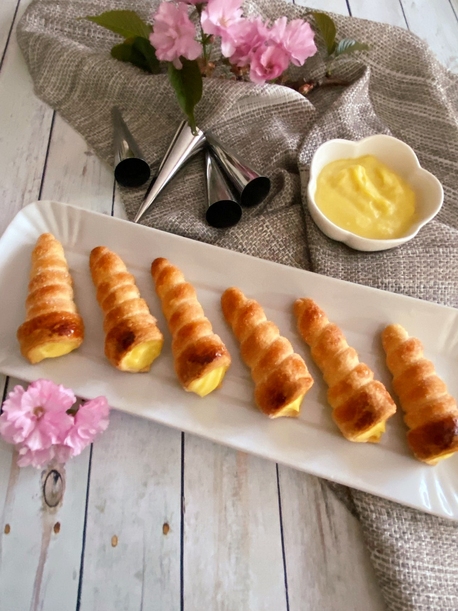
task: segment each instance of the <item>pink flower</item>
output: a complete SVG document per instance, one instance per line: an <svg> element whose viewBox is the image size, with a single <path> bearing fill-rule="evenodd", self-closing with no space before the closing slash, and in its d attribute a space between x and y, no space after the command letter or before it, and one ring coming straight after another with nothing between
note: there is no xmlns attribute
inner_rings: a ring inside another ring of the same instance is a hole
<svg viewBox="0 0 458 611"><path fill-rule="evenodd" d="M300 19L293 20L288 23L286 17L281 17L275 21L270 31L270 39L282 47L290 55L290 60L294 65L299 66L303 65L306 59L316 53L317 49L314 40L314 34L312 29L308 23Z"/></svg>
<svg viewBox="0 0 458 611"><path fill-rule="evenodd" d="M76 400L73 391L51 381L41 379L30 384L27 390L17 385L9 394L3 405L3 412L0 416L0 434L6 441L15 445L19 455L18 465L40 467L54 458L60 462L65 462L71 457L77 455L101 433L107 428L109 408L104 397L99 397L80 406L75 415L73 406Z"/></svg>
<svg viewBox="0 0 458 611"><path fill-rule="evenodd" d="M50 448L43 450L37 450L33 451L25 446L19 447L19 457L17 463L19 467L32 466L38 468L50 462L55 456L54 448L52 445Z"/></svg>
<svg viewBox="0 0 458 611"><path fill-rule="evenodd" d="M255 19L243 19L231 25L222 35L222 41L221 46L222 54L230 59L231 64L241 67L248 65L252 55L260 46L265 44L268 38L268 29L259 17Z"/></svg>
<svg viewBox="0 0 458 611"><path fill-rule="evenodd" d="M187 6L182 2L178 5L168 2L162 2L154 16L154 31L150 35L150 41L156 50L157 59L172 62L176 69L182 68L182 64L179 58L184 57L189 60L194 60L202 53L202 46L195 40L196 34L195 26L189 18Z"/></svg>
<svg viewBox="0 0 458 611"><path fill-rule="evenodd" d="M105 397L99 397L83 404L79 408L75 416L74 423L65 440L65 445L72 450L71 455L76 457L89 444L95 440L108 426L109 407Z"/></svg>
<svg viewBox="0 0 458 611"><path fill-rule="evenodd" d="M47 449L63 440L73 423L73 418L66 413L77 399L72 391L47 380L40 379L30 384L27 390L20 386L15 386L8 396L3 405L3 412L0 418L0 433L6 441L16 444L25 444L31 451Z"/></svg>
<svg viewBox="0 0 458 611"><path fill-rule="evenodd" d="M203 31L207 34L222 36L228 28L239 21L242 17L241 5L243 0L209 0L206 8L202 11L201 24Z"/></svg>
<svg viewBox="0 0 458 611"><path fill-rule="evenodd" d="M252 56L250 66L250 80L257 84L263 84L267 81L275 79L283 73L287 68L289 64L290 58L287 52L283 49L281 45L270 44L267 46L260 46Z"/></svg>

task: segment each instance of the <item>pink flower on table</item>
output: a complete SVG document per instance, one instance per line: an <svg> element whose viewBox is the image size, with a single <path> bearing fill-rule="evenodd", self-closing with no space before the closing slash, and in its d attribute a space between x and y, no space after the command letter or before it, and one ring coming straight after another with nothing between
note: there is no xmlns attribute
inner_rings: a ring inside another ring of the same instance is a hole
<svg viewBox="0 0 458 611"><path fill-rule="evenodd" d="M265 44L268 38L268 29L260 17L253 19L242 19L229 27L222 35L221 49L224 56L229 58L230 62L234 65L241 67L248 65L252 55L260 46Z"/></svg>
<svg viewBox="0 0 458 611"><path fill-rule="evenodd" d="M82 404L79 408L73 407L76 400L73 391L51 381L41 379L30 384L27 390L20 386L15 386L3 404L3 412L0 416L0 435L6 441L15 445L19 455L18 465L40 467L54 459L62 463L77 455L108 427L109 406L103 396Z"/></svg>
<svg viewBox="0 0 458 611"><path fill-rule="evenodd" d="M267 81L272 80L280 76L288 67L290 60L289 54L279 45L270 44L260 46L252 56L250 66L250 80L257 84L263 84Z"/></svg>
<svg viewBox="0 0 458 611"><path fill-rule="evenodd" d="M208 0L207 7L202 11L201 22L203 31L207 34L222 36L226 30L242 18L242 12L241 7L243 0Z"/></svg>
<svg viewBox="0 0 458 611"><path fill-rule="evenodd" d="M105 397L97 397L97 398L86 402L79 407L74 419L74 424L65 438L65 444L70 450L71 456L77 456L89 444L93 442L108 426L109 421L108 418L110 409Z"/></svg>
<svg viewBox="0 0 458 611"><path fill-rule="evenodd" d="M76 399L72 391L50 381L41 379L30 384L27 390L20 386L15 386L8 396L3 405L3 412L0 418L0 433L7 442L17 444L24 444L31 452L47 450L54 444L62 442L73 423L73 418L65 412L71 408Z"/></svg>
<svg viewBox="0 0 458 611"><path fill-rule="evenodd" d="M162 2L154 16L154 30L150 35L150 41L156 50L156 55L159 60L172 62L176 69L182 68L182 64L179 58L183 57L189 60L193 60L200 56L202 49L201 45L195 40L196 36L196 30L194 25L189 18L187 6L183 3L176 5L170 2Z"/></svg>
<svg viewBox="0 0 458 611"><path fill-rule="evenodd" d="M279 45L281 45L290 56L290 60L294 65L299 66L303 65L306 59L316 53L317 49L314 39L314 34L310 24L300 19L295 19L288 23L286 17L281 17L275 21L270 31L270 39Z"/></svg>

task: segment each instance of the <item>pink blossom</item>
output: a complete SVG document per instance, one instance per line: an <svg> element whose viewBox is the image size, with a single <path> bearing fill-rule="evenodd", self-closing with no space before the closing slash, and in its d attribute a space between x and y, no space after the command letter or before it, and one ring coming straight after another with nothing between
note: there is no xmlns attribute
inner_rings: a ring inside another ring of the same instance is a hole
<svg viewBox="0 0 458 611"><path fill-rule="evenodd" d="M54 446L52 446L50 448L42 450L37 450L33 451L25 446L21 446L19 449L19 457L17 461L18 466L23 467L28 466L32 466L36 468L39 468L48 463L55 457Z"/></svg>
<svg viewBox="0 0 458 611"><path fill-rule="evenodd" d="M250 66L250 80L257 84L263 84L267 81L275 79L283 73L287 68L289 64L290 58L288 54L281 45L269 44L260 46L252 56Z"/></svg>
<svg viewBox="0 0 458 611"><path fill-rule="evenodd" d="M20 386L15 386L8 396L3 405L3 412L0 418L0 433L6 441L16 444L25 444L31 451L50 448L52 444L58 443L64 439L73 422L73 418L66 413L77 399L72 391L47 380L40 379L30 384L27 390Z"/></svg>
<svg viewBox="0 0 458 611"><path fill-rule="evenodd" d="M227 29L242 19L242 12L241 7L243 0L209 0L206 8L202 11L201 22L202 28L205 33L219 36L223 36Z"/></svg>
<svg viewBox="0 0 458 611"><path fill-rule="evenodd" d="M150 35L150 41L156 50L157 59L172 62L176 69L182 68L182 64L179 58L184 57L189 60L194 60L202 53L202 46L195 40L196 34L196 30L194 25L189 18L187 6L183 3L176 5L170 2L162 2L154 16L154 31Z"/></svg>
<svg viewBox="0 0 458 611"><path fill-rule="evenodd" d="M94 441L108 426L108 417L110 408L105 397L99 397L83 404L79 408L75 416L74 423L65 440L65 445L72 449L71 456L77 456L90 443Z"/></svg>
<svg viewBox="0 0 458 611"><path fill-rule="evenodd" d="M76 400L73 391L51 381L41 379L30 384L27 390L20 386L15 386L3 404L3 412L0 416L0 434L4 440L15 445L19 455L18 465L39 467L54 459L64 463L71 457L77 455L101 433L108 427L109 405L104 397L99 397L82 405L76 410L73 406Z"/></svg>
<svg viewBox="0 0 458 611"><path fill-rule="evenodd" d="M306 59L316 53L317 49L314 40L314 34L312 29L308 23L300 19L295 19L288 23L286 17L281 17L275 21L270 31L270 39L282 47L290 55L290 60L294 65L299 66L303 65Z"/></svg>
<svg viewBox="0 0 458 611"><path fill-rule="evenodd" d="M259 17L254 19L243 19L231 25L222 35L221 51L224 56L229 58L231 63L240 67L248 65L252 55L260 46L265 44L268 38L268 29Z"/></svg>

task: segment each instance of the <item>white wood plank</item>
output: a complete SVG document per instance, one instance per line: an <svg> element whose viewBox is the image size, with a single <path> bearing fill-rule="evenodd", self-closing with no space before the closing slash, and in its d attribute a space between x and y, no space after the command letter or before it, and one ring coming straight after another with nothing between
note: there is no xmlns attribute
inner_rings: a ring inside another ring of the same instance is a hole
<svg viewBox="0 0 458 611"><path fill-rule="evenodd" d="M48 138L53 111L34 95L32 81L14 35L10 39L0 74L0 132L1 136L0 157L0 200L2 204L2 213L0 219L0 233L2 233L15 214L26 204L38 198L42 173L48 142ZM21 3L17 19L19 20L29 1Z"/></svg>
<svg viewBox="0 0 458 611"><path fill-rule="evenodd" d="M99 159L79 134L56 113L43 185L41 199L51 199L64 202L91 210L111 215L114 183L113 170Z"/></svg>
<svg viewBox="0 0 458 611"><path fill-rule="evenodd" d="M54 465L48 469L20 468L16 466L16 457L11 447L2 441L0 445L0 477L1 521L2 536L0 540L0 600L8 611L21 611L25 609L49 611L61 611L63 600L72 601L72 607L76 605L86 490L86 478L89 456L89 447L80 456L69 461L65 467ZM44 501L42 491L45 475L52 467L60 475L65 489L63 503L51 508ZM20 381L10 378L10 389Z"/></svg>
<svg viewBox="0 0 458 611"><path fill-rule="evenodd" d="M382 2L367 2L367 0L350 0L349 2L352 16L401 27L406 27L406 23L400 2L399 0L385 0Z"/></svg>
<svg viewBox="0 0 458 611"><path fill-rule="evenodd" d="M0 4L0 61L2 56L10 35L11 35L13 26L13 21L15 16L16 10L18 4L18 0L3 0Z"/></svg>
<svg viewBox="0 0 458 611"><path fill-rule="evenodd" d="M110 426L93 448L81 604L80 611L123 611L135 609L162 611L180 609L181 463L181 432L115 411L110 418Z"/></svg>
<svg viewBox="0 0 458 611"><path fill-rule="evenodd" d="M335 13L339 14L348 15L348 10L346 0L294 0L294 5L306 7L314 10L318 10Z"/></svg>
<svg viewBox="0 0 458 611"><path fill-rule="evenodd" d="M113 206L113 216L120 218L127 219L127 213L126 215L124 204L121 198L118 187L115 190L115 196Z"/></svg>
<svg viewBox="0 0 458 611"><path fill-rule="evenodd" d="M264 610L269 611L286 609L286 597L282 556L276 471L275 464L192 436L186 436L184 483L185 505L184 530L184 568L183 572L185 608L217 611Z"/></svg>
<svg viewBox="0 0 458 611"><path fill-rule="evenodd" d="M374 574L368 552L363 541L360 527L357 521L321 480L286 467L279 467L282 513L290 611L300 611L322 609L329 611L383 611L385 607Z"/></svg>
<svg viewBox="0 0 458 611"><path fill-rule="evenodd" d="M438 59L451 71L458 72L458 23L457 16L449 0L416 0L402 0L404 11L409 29L428 43Z"/></svg>
<svg viewBox="0 0 458 611"><path fill-rule="evenodd" d="M458 0L450 0L451 4L455 14L455 16L458 20Z"/></svg>

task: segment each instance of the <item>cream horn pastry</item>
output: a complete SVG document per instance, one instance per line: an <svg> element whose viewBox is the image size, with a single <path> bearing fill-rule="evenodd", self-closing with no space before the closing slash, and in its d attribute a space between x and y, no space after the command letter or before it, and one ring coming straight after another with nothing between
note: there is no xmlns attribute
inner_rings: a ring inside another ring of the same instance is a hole
<svg viewBox="0 0 458 611"><path fill-rule="evenodd" d="M33 364L38 363L44 359L62 356L74 350L80 346L84 338L84 326L83 321L77 310L74 300L73 283L61 243L51 233L45 233L39 236L31 256L31 268L28 287L28 296L26 302L26 321L17 329L17 335L22 355Z"/></svg>
<svg viewBox="0 0 458 611"><path fill-rule="evenodd" d="M150 311L146 302L141 296L134 277L130 274L121 258L103 245L92 249L90 256L90 268L93 281L97 291L96 296L104 315L105 349L105 355L112 365L121 371L134 372L148 372L152 363L160 354L163 343L163 336L157 325L157 321Z"/></svg>
<svg viewBox="0 0 458 611"><path fill-rule="evenodd" d="M166 258L156 258L151 265L151 272L155 285L155 289L161 301L162 309L172 336L172 349L176 374L181 385L187 391L193 392L202 397L208 394L220 386L227 370L231 363L231 357L221 338L213 332L211 323L205 315L202 307L198 300L194 287L186 281L180 269L173 265Z"/></svg>
<svg viewBox="0 0 458 611"><path fill-rule="evenodd" d="M446 384L437 374L433 363L424 356L423 345L419 339L409 336L406 330L398 323L386 327L382 334L382 342L386 355L386 363L393 376L393 388L398 397L404 413L404 420L409 430L407 437L408 444L416 458L432 465L458 451L458 409L456 400L448 393Z"/></svg>
<svg viewBox="0 0 458 611"><path fill-rule="evenodd" d="M349 346L340 328L329 321L326 315L312 299L302 298L295 302L294 307L299 333L311 349L311 356L321 371L328 386L327 400L333 409L332 416L339 429L348 440L356 442L378 442L385 429L387 419L395 413L397 407L382 382L374 380L374 372L365 364L360 362L356 350Z"/></svg>
<svg viewBox="0 0 458 611"><path fill-rule="evenodd" d="M283 416L292 417L298 416L303 398L313 384L313 380L304 361L300 355L294 352L292 345L285 337L281 336L278 327L272 322L268 320L261 305L253 299L249 299L237 288L231 287L223 293L221 301L224 315L240 344L241 356L250 369L255 386L255 401L260 410L272 419Z"/></svg>

